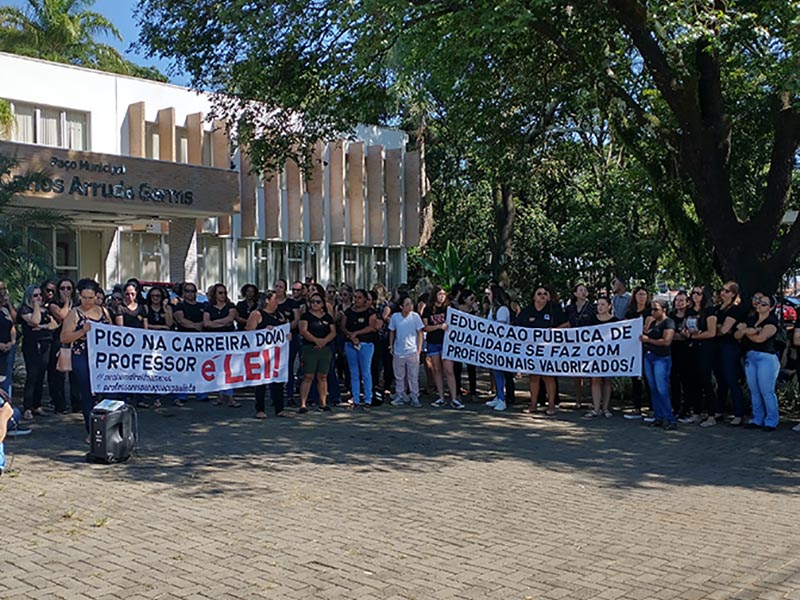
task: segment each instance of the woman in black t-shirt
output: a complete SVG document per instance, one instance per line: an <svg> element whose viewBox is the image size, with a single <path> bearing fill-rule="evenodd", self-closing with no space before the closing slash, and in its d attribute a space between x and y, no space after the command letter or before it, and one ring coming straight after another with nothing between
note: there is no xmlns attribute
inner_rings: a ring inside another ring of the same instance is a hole
<svg viewBox="0 0 800 600"><path fill-rule="evenodd" d="M744 409L744 399L739 383L741 371L741 348L734 335L738 323L743 322L747 315L747 308L741 305L739 294L739 287L736 282L728 281L723 286L721 292L722 302L717 311L717 326L715 368L715 372L717 383L717 405L718 413L710 416L700 426L707 427L716 424L716 419L722 416L726 409L728 390L732 400L734 417L729 424L736 426L743 425Z"/></svg>
<svg viewBox="0 0 800 600"><path fill-rule="evenodd" d="M326 309L324 296L315 291L310 297L308 302L309 310L302 315L299 322L299 332L302 337L303 351L303 378L300 389L300 413L307 412L307 401L313 381L316 377L320 408L325 411L331 410L327 403L327 379L331 364L331 353L330 342L335 338L336 332L334 320Z"/></svg>
<svg viewBox="0 0 800 600"><path fill-rule="evenodd" d="M757 291L752 298L753 313L743 322L738 323L734 336L744 344L746 349L745 374L751 395L752 407L752 420L747 426L753 428L762 428L766 431L773 431L777 428L779 421L778 403L775 388L780 367L780 361L775 343L780 323L774 312L775 298L762 291Z"/></svg>
<svg viewBox="0 0 800 600"><path fill-rule="evenodd" d="M143 329L146 312L145 306L138 301L139 295L139 291L137 287L134 283L127 283L123 290L123 303L118 307L114 317L114 321L115 325L128 327L132 328Z"/></svg>
<svg viewBox="0 0 800 600"><path fill-rule="evenodd" d="M50 349L52 341L51 316L44 307L41 288L36 285L32 285L25 289L22 303L17 311L18 321L22 327L22 349L26 370L26 378L24 390L24 408L23 419L31 420L35 414L41 416L45 414L41 405L44 377L48 367Z"/></svg>
<svg viewBox="0 0 800 600"><path fill-rule="evenodd" d="M712 379L715 345L714 340L717 328L717 316L711 301L711 294L709 286L694 285L690 295L690 303L686 313L682 334L689 342L689 366L688 393L695 410L695 414L687 414L678 422L687 423L696 423L702 421L701 412L713 417L717 413L716 400Z"/></svg>
<svg viewBox="0 0 800 600"><path fill-rule="evenodd" d="M667 429L675 429L675 418L671 407L669 378L672 361L670 348L675 331L675 322L666 315L666 306L661 302L655 300L652 304L652 317L649 321L641 337L644 351L644 371L650 390L655 419L651 426L663 426Z"/></svg>
<svg viewBox="0 0 800 600"><path fill-rule="evenodd" d="M364 405L367 409L371 406L373 386L371 370L371 363L379 326L377 313L368 307L367 291L363 289L357 289L354 295L354 305L344 312L343 331L346 339L345 352L349 368L352 397L354 408L360 406L361 382L363 378Z"/></svg>
<svg viewBox="0 0 800 600"><path fill-rule="evenodd" d="M672 358L672 366L670 380L672 408L676 416L681 420L692 414L699 414L703 408L699 405L697 397L692 394L692 375L690 364L689 338L685 335L688 315L688 294L684 291L679 291L676 295L673 302L673 309L668 315L674 322L676 328L671 348Z"/></svg>
<svg viewBox="0 0 800 600"><path fill-rule="evenodd" d="M237 314L237 310L233 303L229 300L226 287L220 283L211 286L211 292L208 302L204 308L203 317L203 328L207 331L214 333L224 333L234 331ZM226 403L232 408L237 408L242 405L235 401L233 389L219 391L216 405L222 405Z"/></svg>
<svg viewBox="0 0 800 600"><path fill-rule="evenodd" d="M632 319L641 318L645 329L651 316L651 304L650 295L647 289L642 286L637 286L632 293L628 307L625 315L614 315L621 319ZM642 409L644 392L643 381L642 377L631 377L632 387L632 400L634 408L633 412L625 414L624 417L629 418L638 419L642 417Z"/></svg>
<svg viewBox="0 0 800 600"><path fill-rule="evenodd" d="M149 290L146 297L144 325L146 329L168 331L173 329L173 321L172 308L167 301L167 293L163 288L155 287Z"/></svg>
<svg viewBox="0 0 800 600"><path fill-rule="evenodd" d="M431 404L435 407L442 407L446 405L444 397L444 379L447 380L450 397L449 405L454 408L463 410L464 406L458 398L458 391L452 361L442 359L442 353L446 326L446 315L450 300L446 290L440 287L435 287L431 294L432 301L428 303L421 315L425 327L427 346L427 355L431 358L433 369L434 380L438 395L437 400Z"/></svg>
<svg viewBox="0 0 800 600"><path fill-rule="evenodd" d="M610 409L610 401L612 385L612 377L591 377L591 386L593 409L584 415L588 418L593 418L601 416L608 418L612 416ZM590 325L598 325L612 323L619 321L613 314L612 301L607 295L598 296L594 313L587 323Z"/></svg>
<svg viewBox="0 0 800 600"><path fill-rule="evenodd" d="M264 295L264 308L253 311L248 318L245 330L250 331L278 327L288 322L278 309L279 303L277 295L274 290L267 290ZM283 416L284 404L284 384L280 382L271 382L273 383L258 385L255 389L255 401L256 419L266 419L266 390L268 384L270 389L270 395L276 417Z"/></svg>
<svg viewBox="0 0 800 600"><path fill-rule="evenodd" d="M253 284L248 283L241 287L240 293L243 299L236 304L237 314L236 321L238 330L244 330L250 314L258 308L258 288Z"/></svg>

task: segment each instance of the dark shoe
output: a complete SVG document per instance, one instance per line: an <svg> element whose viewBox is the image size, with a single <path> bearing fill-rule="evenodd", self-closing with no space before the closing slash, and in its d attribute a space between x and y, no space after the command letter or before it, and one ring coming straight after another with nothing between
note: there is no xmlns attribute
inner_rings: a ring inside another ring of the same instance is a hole
<svg viewBox="0 0 800 600"><path fill-rule="evenodd" d="M761 429L765 432L772 432L776 431L777 428L772 426L765 426Z"/></svg>
<svg viewBox="0 0 800 600"><path fill-rule="evenodd" d="M664 423L663 419L656 419L647 425L650 427L661 427L665 424Z"/></svg>
<svg viewBox="0 0 800 600"><path fill-rule="evenodd" d="M749 424L745 425L745 429L755 430L756 429L761 429L762 427L763 426L753 423L747 423Z"/></svg>
<svg viewBox="0 0 800 600"><path fill-rule="evenodd" d="M298 409L298 413L300 414L304 414L308 412L308 409L305 407L301 407Z"/></svg>
<svg viewBox="0 0 800 600"><path fill-rule="evenodd" d="M667 431L673 431L677 430L677 426L675 422L668 422L663 428Z"/></svg>
<svg viewBox="0 0 800 600"><path fill-rule="evenodd" d="M332 410L330 406L326 405L320 408L324 412L329 412Z"/></svg>

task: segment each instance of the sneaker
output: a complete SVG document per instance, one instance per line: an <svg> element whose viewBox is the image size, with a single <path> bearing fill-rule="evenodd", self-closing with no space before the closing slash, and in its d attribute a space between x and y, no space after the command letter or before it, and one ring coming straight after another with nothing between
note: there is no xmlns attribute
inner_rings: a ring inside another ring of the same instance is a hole
<svg viewBox="0 0 800 600"><path fill-rule="evenodd" d="M658 420L654 417L643 417L643 422L652 424L656 422Z"/></svg>
<svg viewBox="0 0 800 600"><path fill-rule="evenodd" d="M322 406L320 410L324 412L331 412L332 410L330 406L326 404L325 406Z"/></svg>
<svg viewBox="0 0 800 600"><path fill-rule="evenodd" d="M704 421L700 423L700 427L706 428L714 426L717 424L716 417L712 416L707 417Z"/></svg>
<svg viewBox="0 0 800 600"><path fill-rule="evenodd" d="M762 431L767 432L772 432L776 431L777 428L773 426L764 426L762 429Z"/></svg>
<svg viewBox="0 0 800 600"><path fill-rule="evenodd" d="M593 409L584 414L583 418L588 419L592 419L601 416L602 413L598 412Z"/></svg>
<svg viewBox="0 0 800 600"><path fill-rule="evenodd" d="M421 404L418 398L412 398L410 402L410 405L415 408L417 408L421 407Z"/></svg>
<svg viewBox="0 0 800 600"><path fill-rule="evenodd" d="M407 403L405 398L403 397L397 397L389 403L393 406L402 406L406 404Z"/></svg>
<svg viewBox="0 0 800 600"><path fill-rule="evenodd" d="M505 411L507 407L505 401L500 400L499 402L494 405L493 409L496 411Z"/></svg>
<svg viewBox="0 0 800 600"><path fill-rule="evenodd" d="M635 420L642 419L642 416L640 412L635 412L631 413L626 413L623 415L625 419Z"/></svg>
<svg viewBox="0 0 800 600"><path fill-rule="evenodd" d="M612 418L613 416L613 414L611 410L606 410L604 413L604 417L607 418Z"/></svg>
<svg viewBox="0 0 800 600"><path fill-rule="evenodd" d="M665 424L664 423L663 419L657 419L653 418L649 421L645 418L645 422L649 423L649 427L661 427Z"/></svg>
<svg viewBox="0 0 800 600"><path fill-rule="evenodd" d="M752 422L745 424L745 429L751 429L749 430L757 429L761 429L762 427L763 426Z"/></svg>
<svg viewBox="0 0 800 600"><path fill-rule="evenodd" d="M31 429L20 428L8 429L6 433L7 437L20 437L29 435L33 432Z"/></svg>
<svg viewBox="0 0 800 600"><path fill-rule="evenodd" d="M460 401L457 399L453 399L449 404L451 408L459 410L465 408L465 405ZM505 403L503 403L504 409L505 407ZM494 410L498 410L496 406Z"/></svg>
<svg viewBox="0 0 800 600"><path fill-rule="evenodd" d="M672 421L667 423L664 427L664 429L668 431L672 431L677 430L677 427L676 422Z"/></svg>
<svg viewBox="0 0 800 600"><path fill-rule="evenodd" d="M446 402L443 398L438 398L437 400L431 403L432 408L433 407L441 407L445 406Z"/></svg>
<svg viewBox="0 0 800 600"><path fill-rule="evenodd" d="M691 424L697 422L697 417L693 416L685 416L677 419L677 423L678 422L682 424Z"/></svg>
<svg viewBox="0 0 800 600"><path fill-rule="evenodd" d="M501 398L496 397L491 400L484 402L485 406L493 408L500 402L502 402Z"/></svg>
<svg viewBox="0 0 800 600"><path fill-rule="evenodd" d="M743 419L740 417L734 417L730 422L729 424L736 427L741 426L743 423Z"/></svg>
<svg viewBox="0 0 800 600"><path fill-rule="evenodd" d="M791 431L800 432L800 423L799 423L793 427Z"/></svg>
<svg viewBox="0 0 800 600"><path fill-rule="evenodd" d="M308 409L305 407L301 407L298 409L298 413L303 414L308 413Z"/></svg>

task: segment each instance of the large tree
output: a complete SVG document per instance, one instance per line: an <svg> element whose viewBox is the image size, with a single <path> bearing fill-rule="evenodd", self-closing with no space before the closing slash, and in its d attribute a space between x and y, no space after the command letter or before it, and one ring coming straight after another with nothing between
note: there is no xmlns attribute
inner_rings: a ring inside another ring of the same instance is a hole
<svg viewBox="0 0 800 600"><path fill-rule="evenodd" d="M715 0L706 2L622 0L477 0L467 3L444 0L311 0L256 1L221 4L213 0L141 0L142 42L156 54L175 58L190 75L195 86L228 94L218 111L237 122L239 136L253 148L257 165L278 163L295 149L363 120L391 122L394 88L412 85L431 94L435 116L472 139L475 160L482 163L495 185L498 208L505 209L511 193L547 146L542 130L574 127L576 111L600 110L648 176L651 184L640 193L656 197L669 234L690 252L710 254L720 275L737 279L747 288L775 285L800 252L800 221L782 226L785 211L798 203L792 192L800 140L800 37L798 0Z"/></svg>
<svg viewBox="0 0 800 600"><path fill-rule="evenodd" d="M143 67L126 60L114 47L96 40L100 36L107 36L121 41L121 35L115 26L105 16L90 9L96 0L29 0L25 10L10 6L0 6L0 51L86 67L116 73L166 81L166 77L153 67Z"/></svg>

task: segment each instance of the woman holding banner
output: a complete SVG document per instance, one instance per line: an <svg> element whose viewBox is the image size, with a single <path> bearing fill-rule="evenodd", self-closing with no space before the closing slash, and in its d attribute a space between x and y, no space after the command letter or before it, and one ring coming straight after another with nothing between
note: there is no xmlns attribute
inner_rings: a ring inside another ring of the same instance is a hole
<svg viewBox="0 0 800 600"><path fill-rule="evenodd" d="M238 314L235 306L228 298L226 287L220 283L211 286L211 292L208 303L204 306L203 319L203 326L205 330L214 333L225 333L235 331L236 318ZM227 404L230 408L237 408L242 405L235 401L232 389L219 391L217 405Z"/></svg>
<svg viewBox="0 0 800 600"><path fill-rule="evenodd" d="M648 322L651 317L651 306L650 295L647 289L642 286L637 286L634 290L629 303L627 312L624 316L618 315L619 318L630 319L642 318L644 329L647 328ZM631 377L632 387L632 400L635 411L622 415L627 419L642 419L643 393L643 382L641 377Z"/></svg>
<svg viewBox="0 0 800 600"><path fill-rule="evenodd" d="M588 299L589 295L588 288L583 284L579 283L574 287L570 303L566 308L566 314L570 327L584 327L588 325L592 322L595 312L594 308ZM574 380L576 398L575 405L577 409L581 409L584 383L584 378L577 376Z"/></svg>
<svg viewBox="0 0 800 600"><path fill-rule="evenodd" d="M491 284L486 290L487 299L490 306L487 319L500 323L511 323L511 312L509 306L509 299L504 289L500 286L496 284ZM507 404L506 400L510 398L513 393L513 388L507 384L508 380L508 373L497 369L492 369L492 374L495 384L496 394L495 398L485 403L486 405L498 411L503 411L507 409ZM513 377L511 384L513 386Z"/></svg>
<svg viewBox="0 0 800 600"><path fill-rule="evenodd" d="M78 299L81 305L72 309L67 316L64 322L60 338L61 344L72 346L72 368L80 388L81 396L81 406L87 435L85 443L89 443L89 421L94 402L91 387L90 370L87 346L87 334L93 323L111 324L111 319L104 308L96 305L95 298L100 286L92 279L81 279L77 284Z"/></svg>
<svg viewBox="0 0 800 600"><path fill-rule="evenodd" d="M534 291L531 305L522 310L516 320L516 325L529 328L556 328L564 326L567 322L566 318L558 305L551 301L550 293L544 286L538 286ZM530 404L524 411L531 414L536 412L537 403L541 382L544 382L547 400L546 416L553 417L556 413L556 400L557 394L555 377L532 374L529 378ZM496 377L496 383L498 390L502 389L502 382Z"/></svg>
<svg viewBox="0 0 800 600"><path fill-rule="evenodd" d="M245 330L250 331L264 329L271 329L282 325L288 322L279 308L279 301L275 291L267 290L264 296L264 308L253 311L248 318ZM276 417L283 416L284 404L284 384L279 382L269 383L270 395ZM267 383L255 387L255 401L256 419L266 419L266 395Z"/></svg>
<svg viewBox="0 0 800 600"><path fill-rule="evenodd" d="M670 395L670 375L672 360L670 347L672 343L675 330L675 322L667 316L666 307L661 301L652 301L652 318L648 322L640 339L643 343L644 355L644 371L650 389L655 419L649 426L655 427L662 426L668 430L676 430L676 420L671 408Z"/></svg>
<svg viewBox="0 0 800 600"><path fill-rule="evenodd" d="M427 336L427 354L431 359L433 370L434 380L438 395L437 400L431 404L435 407L443 407L447 403L444 399L444 379L446 376L450 397L450 407L463 410L464 406L457 397L458 393L452 361L442 359L445 331L447 327L446 318L447 309L450 304L447 292L443 288L436 286L431 293L432 303L428 304L422 314L422 318Z"/></svg>
<svg viewBox="0 0 800 600"><path fill-rule="evenodd" d="M612 414L610 410L610 400L612 384L612 377L591 377L591 384L592 398L593 408L584 416L587 418L593 418L603 416L607 418L611 418ZM607 295L603 295L597 298L596 306L596 310L589 324L592 325L598 325L620 321L613 315L611 299Z"/></svg>

